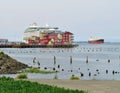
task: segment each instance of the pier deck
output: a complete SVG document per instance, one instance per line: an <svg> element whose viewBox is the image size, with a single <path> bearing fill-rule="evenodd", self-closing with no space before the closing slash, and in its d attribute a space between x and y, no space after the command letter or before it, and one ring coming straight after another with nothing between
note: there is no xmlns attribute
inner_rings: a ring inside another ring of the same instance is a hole
<svg viewBox="0 0 120 93"><path fill-rule="evenodd" d="M6 44L4 45L0 45L0 48L72 48L78 46L77 44L69 45L52 45L54 46L50 45L52 46L48 45L50 46L46 45L34 45L22 44L24 45L20 44L22 45L18 44L14 44L8 45L10 44Z"/></svg>

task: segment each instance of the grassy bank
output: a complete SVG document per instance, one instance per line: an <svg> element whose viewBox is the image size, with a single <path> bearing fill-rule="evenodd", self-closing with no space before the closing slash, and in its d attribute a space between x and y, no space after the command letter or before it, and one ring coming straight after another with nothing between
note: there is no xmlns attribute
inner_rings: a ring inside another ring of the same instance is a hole
<svg viewBox="0 0 120 93"><path fill-rule="evenodd" d="M47 74L56 73L56 71L51 71L45 70L41 70L37 68L31 68L23 70L20 72L25 73L34 73Z"/></svg>
<svg viewBox="0 0 120 93"><path fill-rule="evenodd" d="M15 80L12 78L0 77L0 93L88 93L84 91L74 90L67 89L61 88L59 88L55 86L51 86L47 85L39 84L35 82L26 81L20 80Z"/></svg>

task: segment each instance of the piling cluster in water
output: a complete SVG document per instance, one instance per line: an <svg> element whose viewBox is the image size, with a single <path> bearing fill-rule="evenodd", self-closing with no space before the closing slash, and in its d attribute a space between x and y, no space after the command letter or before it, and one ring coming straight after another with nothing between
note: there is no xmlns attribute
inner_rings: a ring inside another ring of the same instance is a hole
<svg viewBox="0 0 120 93"><path fill-rule="evenodd" d="M88 47L78 46L80 47L70 48L65 48L67 49L62 48L58 48L54 49L50 48L42 48L34 49L34 48L27 50L29 49L21 49L17 48L12 50L6 50L8 54L13 55L18 55L20 54L30 56L28 55L33 55L30 61L33 67L36 66L40 69L49 70L49 69L52 70L57 71L57 69L60 73L64 73L72 75L74 74L81 78L82 79L86 78L86 77L90 79L98 79L98 77L101 78L101 77L104 78L104 76L108 77L108 78L112 75L114 80L114 76L115 76L120 74L120 70L118 68L120 64L120 55L118 54L113 55L115 53L119 51L120 51L120 49L117 47L110 47L94 46ZM45 59L46 61L44 62L41 61L41 59ZM67 67L64 66L63 63L67 65ZM43 63L47 63L45 64L43 66ZM60 61L64 61L65 62L60 62ZM49 54L49 58L48 60L48 56ZM47 60L49 62L46 62ZM61 58L62 60L59 59ZM77 66L76 64L77 61ZM115 62L115 66L114 64ZM93 64L93 68L92 66ZM112 67L113 65L113 69ZM117 66L117 70L116 68ZM43 57L45 58L42 58ZM115 59L117 60L114 60ZM47 64L48 63L50 64Z"/></svg>

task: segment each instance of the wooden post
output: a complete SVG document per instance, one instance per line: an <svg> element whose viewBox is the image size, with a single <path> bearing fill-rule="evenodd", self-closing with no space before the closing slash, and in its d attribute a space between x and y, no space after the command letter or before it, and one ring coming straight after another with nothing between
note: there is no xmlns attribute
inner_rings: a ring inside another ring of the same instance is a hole
<svg viewBox="0 0 120 93"><path fill-rule="evenodd" d="M88 63L88 55L86 58L86 63Z"/></svg>
<svg viewBox="0 0 120 93"><path fill-rule="evenodd" d="M56 64L56 57L54 55L54 67Z"/></svg>
<svg viewBox="0 0 120 93"><path fill-rule="evenodd" d="M70 56L70 65L72 65L72 56Z"/></svg>

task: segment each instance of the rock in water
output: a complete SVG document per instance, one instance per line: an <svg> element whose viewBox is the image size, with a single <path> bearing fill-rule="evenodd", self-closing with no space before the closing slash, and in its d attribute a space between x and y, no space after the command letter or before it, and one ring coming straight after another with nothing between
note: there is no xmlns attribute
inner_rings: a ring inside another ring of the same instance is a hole
<svg viewBox="0 0 120 93"><path fill-rule="evenodd" d="M0 52L0 74L13 74L17 73L17 71L27 68L28 68L28 65L27 65L23 63L19 62L16 60L7 55L2 52Z"/></svg>

